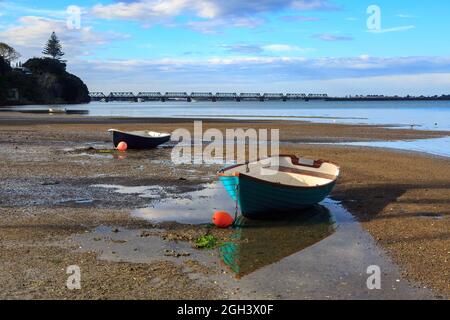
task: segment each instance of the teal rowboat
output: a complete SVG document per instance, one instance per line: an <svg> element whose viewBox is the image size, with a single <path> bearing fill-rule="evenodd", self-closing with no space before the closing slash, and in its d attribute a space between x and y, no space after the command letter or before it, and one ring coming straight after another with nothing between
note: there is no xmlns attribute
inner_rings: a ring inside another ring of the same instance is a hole
<svg viewBox="0 0 450 320"><path fill-rule="evenodd" d="M288 155L289 156L278 156L243 164L236 165L222 169L218 174L220 180L233 200L237 202L243 216L252 219L272 218L282 214L295 214L302 210L318 203L325 199L331 192L339 175L339 166L328 161L303 159Z"/></svg>

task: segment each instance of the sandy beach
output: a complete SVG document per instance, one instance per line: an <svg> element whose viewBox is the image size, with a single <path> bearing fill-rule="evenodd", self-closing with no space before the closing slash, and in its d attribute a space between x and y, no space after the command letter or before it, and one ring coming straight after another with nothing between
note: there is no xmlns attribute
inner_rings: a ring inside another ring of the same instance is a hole
<svg viewBox="0 0 450 320"><path fill-rule="evenodd" d="M179 196L200 189L206 184L215 182L219 165L173 165L170 160L171 147L122 153L112 150L111 138L106 130L112 127L129 130L147 129L170 132L177 128L192 129L193 119L110 118L10 113L3 112L0 119L0 205L0 297L4 299L26 298L31 299L200 299L281 298L277 296L261 296L260 292L270 292L268 284L260 283L261 291L239 289L240 283L223 264L218 263L217 250L203 250L191 249L196 238L209 233L223 241L230 238L233 230L220 230L206 224L196 225L173 223L157 223L136 217L132 212L162 199ZM331 145L336 142L359 141L384 141L434 138L446 136L446 132L388 128L364 125L321 124L292 121L238 121L226 120L204 120L202 128L276 128L280 129L281 153L333 160L341 166L341 176L331 196L353 215L376 246L398 270L398 281L415 290L405 289L405 295L391 291L380 298L450 298L450 161L446 158L411 152ZM70 291L66 287L66 267L78 264L82 270L83 289ZM102 188L97 185L136 187L153 186L156 190L152 197L143 197L138 191L121 193L113 188ZM344 294L346 289L331 293L318 291L303 298L353 298ZM283 293L282 298L299 298L301 287L296 294ZM162 251L151 251L154 245L166 248ZM357 276L349 275L350 282L357 280ZM330 143L324 145L304 144L307 143ZM144 252L145 260L137 252Z"/></svg>

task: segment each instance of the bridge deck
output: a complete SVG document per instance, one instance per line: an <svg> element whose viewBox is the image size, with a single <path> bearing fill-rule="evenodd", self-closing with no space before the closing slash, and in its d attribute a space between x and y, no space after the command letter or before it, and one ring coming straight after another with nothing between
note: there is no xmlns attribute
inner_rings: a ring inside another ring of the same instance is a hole
<svg viewBox="0 0 450 320"><path fill-rule="evenodd" d="M102 100L107 101L138 101L147 100L160 101L184 99L191 101L192 99L199 100L215 101L226 100L233 100L237 101L246 100L257 100L261 101L268 100L281 100L279 101L294 100L323 99L328 99L328 95L324 94L315 94L293 93L289 93L285 94L281 93L246 93L218 92L214 94L211 92L192 92L189 94L186 92L166 92L163 94L160 92L140 92L135 95L133 92L111 92L107 95L101 92L90 92L89 95L92 101L98 101Z"/></svg>

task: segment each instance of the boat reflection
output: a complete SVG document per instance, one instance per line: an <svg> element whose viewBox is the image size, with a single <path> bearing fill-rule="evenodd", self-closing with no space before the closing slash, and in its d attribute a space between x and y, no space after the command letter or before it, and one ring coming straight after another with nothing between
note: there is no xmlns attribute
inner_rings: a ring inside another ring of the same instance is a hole
<svg viewBox="0 0 450 320"><path fill-rule="evenodd" d="M265 266L269 265L306 248L320 241L334 233L335 227L330 211L325 207L320 205L316 205L306 210L302 214L286 215L282 219L272 220L249 220L242 216L238 218L235 227L235 231L230 241L225 243L219 248L220 256L223 262L235 273L238 279L253 272Z"/></svg>

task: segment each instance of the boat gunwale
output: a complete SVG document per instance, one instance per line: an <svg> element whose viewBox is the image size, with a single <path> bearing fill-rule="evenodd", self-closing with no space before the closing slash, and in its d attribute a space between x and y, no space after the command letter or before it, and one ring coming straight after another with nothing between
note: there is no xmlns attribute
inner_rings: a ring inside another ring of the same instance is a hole
<svg viewBox="0 0 450 320"><path fill-rule="evenodd" d="M224 171L243 166L247 164L247 163L233 165L222 169L216 174L220 177L243 177L252 180L264 183L270 185L279 187L295 189L310 189L314 188L318 189L320 188L324 188L336 183L337 179L339 178L340 166L330 161L321 159L314 161L314 165L300 164L299 161L301 159L294 155L280 155L277 157L290 157L293 165L309 167L314 168L320 168L324 163L328 163L336 166L338 170L338 173L333 180L325 184L313 186L297 186L285 184L269 181L259 178L254 177L243 173L238 173L234 172L231 174L225 174ZM252 162L259 162L262 160L270 159L272 157L264 157Z"/></svg>
<svg viewBox="0 0 450 320"><path fill-rule="evenodd" d="M116 132L120 133L134 136L143 138L152 139L157 139L171 137L171 134L169 133L164 133L146 130L136 131L134 131L135 132L153 132L162 134L159 136L145 136L140 134L132 133L134 132L133 131L124 131L116 129L109 129L108 132L112 132L112 133Z"/></svg>

